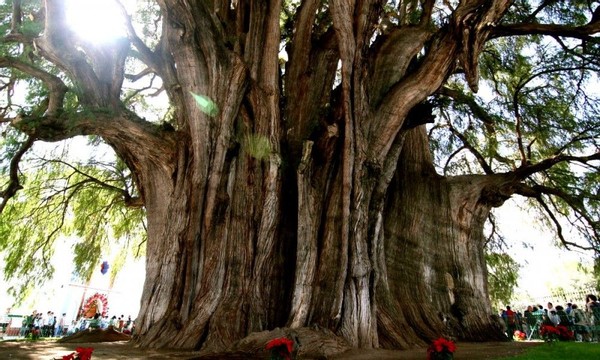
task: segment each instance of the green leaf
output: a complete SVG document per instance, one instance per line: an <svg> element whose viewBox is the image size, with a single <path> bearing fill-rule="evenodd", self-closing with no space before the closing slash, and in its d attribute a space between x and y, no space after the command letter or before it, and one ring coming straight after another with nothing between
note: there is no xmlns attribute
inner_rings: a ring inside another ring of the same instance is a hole
<svg viewBox="0 0 600 360"><path fill-rule="evenodd" d="M219 111L217 105L209 98L205 96L196 94L192 92L190 92L194 98L198 105L201 111L212 117L215 117L218 113Z"/></svg>

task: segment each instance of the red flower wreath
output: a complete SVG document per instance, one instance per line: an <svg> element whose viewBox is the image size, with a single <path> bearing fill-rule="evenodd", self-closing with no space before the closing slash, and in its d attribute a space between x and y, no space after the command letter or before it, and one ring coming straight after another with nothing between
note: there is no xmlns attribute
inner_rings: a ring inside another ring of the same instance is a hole
<svg viewBox="0 0 600 360"><path fill-rule="evenodd" d="M265 349L267 350L271 350L271 359L284 359L288 360L291 359L291 355L293 348L293 341L284 337L273 339L266 344Z"/></svg>

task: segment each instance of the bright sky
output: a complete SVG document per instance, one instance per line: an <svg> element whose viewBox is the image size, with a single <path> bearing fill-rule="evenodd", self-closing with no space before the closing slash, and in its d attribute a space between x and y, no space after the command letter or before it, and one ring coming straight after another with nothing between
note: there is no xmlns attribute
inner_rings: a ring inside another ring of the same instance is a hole
<svg viewBox="0 0 600 360"><path fill-rule="evenodd" d="M118 316L122 315L136 317L139 311L141 295L143 288L145 269L145 263L143 259L129 262L117 275L115 283L111 287L109 273L101 274L99 263L89 284L73 278L74 265L69 261L65 261L65 258L72 258L71 251L72 242L68 238L61 241L57 241L58 247L52 260L55 271L53 279L35 291L28 301L21 306L13 308L12 313L17 314L29 313L34 310L41 312L53 311L57 314L67 313L67 318L71 319L75 317L83 298L87 299L96 293L107 294L109 302L108 314ZM4 313L7 307L13 307L13 299L3 294L0 298L0 316ZM0 281L0 288L8 288L1 276ZM108 260L110 265L111 257L107 256L98 261ZM84 288L89 285L89 289ZM1 267L0 272L3 276Z"/></svg>
<svg viewBox="0 0 600 360"><path fill-rule="evenodd" d="M67 0L67 18L72 27L80 36L93 42L106 42L120 37L124 37L126 33L124 25L124 21L118 7L113 0ZM126 7L134 1L123 1Z"/></svg>
<svg viewBox="0 0 600 360"><path fill-rule="evenodd" d="M518 204L519 198L508 200L501 208L495 210L499 221L500 230L504 235L511 247L508 252L513 258L522 265L517 292L526 293L535 298L539 298L551 295L551 290L562 287L567 293L576 286L589 280L590 276L577 269L578 264L584 264L590 268L593 264L593 254L579 250L570 251L557 248L554 243L554 236L549 229L545 229L535 222L532 215L519 208ZM565 299L554 299L558 302ZM523 246L530 243L531 247ZM579 302L580 298L572 300Z"/></svg>

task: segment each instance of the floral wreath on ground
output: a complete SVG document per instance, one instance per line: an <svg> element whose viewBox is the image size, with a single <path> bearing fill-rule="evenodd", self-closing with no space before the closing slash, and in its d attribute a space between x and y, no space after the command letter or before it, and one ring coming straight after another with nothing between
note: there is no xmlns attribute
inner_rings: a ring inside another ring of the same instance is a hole
<svg viewBox="0 0 600 360"><path fill-rule="evenodd" d="M453 354L456 350L456 346L454 342L443 337L440 337L432 342L432 344L428 347L427 352L427 360L448 359L453 359Z"/></svg>
<svg viewBox="0 0 600 360"><path fill-rule="evenodd" d="M264 349L271 352L271 360L292 360L292 353L294 345L293 341L285 337L277 338L270 340L266 345Z"/></svg>
<svg viewBox="0 0 600 360"><path fill-rule="evenodd" d="M62 360L91 360L92 353L94 349L92 348L88 348L78 347L73 353L66 355L62 356Z"/></svg>

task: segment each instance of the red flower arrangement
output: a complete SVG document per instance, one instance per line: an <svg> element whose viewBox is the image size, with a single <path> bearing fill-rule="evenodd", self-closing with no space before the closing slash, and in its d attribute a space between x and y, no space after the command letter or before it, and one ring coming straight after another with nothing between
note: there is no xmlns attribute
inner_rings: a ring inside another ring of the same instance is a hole
<svg viewBox="0 0 600 360"><path fill-rule="evenodd" d="M522 341L526 339L526 334L523 332L519 330L516 330L513 335L513 340L520 341Z"/></svg>
<svg viewBox="0 0 600 360"><path fill-rule="evenodd" d="M266 344L265 349L271 351L271 359L274 360L284 359L287 360L291 360L292 353L294 342L293 341L284 337L273 339Z"/></svg>
<svg viewBox="0 0 600 360"><path fill-rule="evenodd" d="M92 353L94 349L92 348L84 348L78 347L80 348L76 348L75 352L69 354L62 357L62 360L91 360Z"/></svg>
<svg viewBox="0 0 600 360"><path fill-rule="evenodd" d="M440 337L432 342L432 344L428 347L427 352L427 360L448 359L453 359L453 354L456 349L455 343L442 337Z"/></svg>
<svg viewBox="0 0 600 360"><path fill-rule="evenodd" d="M574 339L574 332L569 330L565 325L559 325L555 326L546 324L547 325L542 325L540 329L540 333L542 337L545 341L550 342L560 340L564 340L566 341Z"/></svg>

